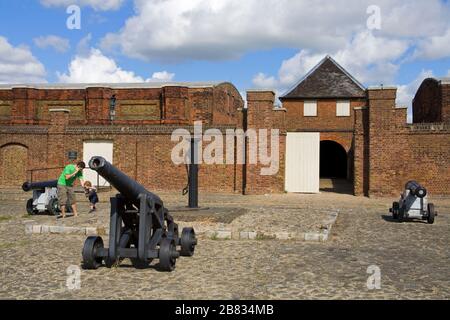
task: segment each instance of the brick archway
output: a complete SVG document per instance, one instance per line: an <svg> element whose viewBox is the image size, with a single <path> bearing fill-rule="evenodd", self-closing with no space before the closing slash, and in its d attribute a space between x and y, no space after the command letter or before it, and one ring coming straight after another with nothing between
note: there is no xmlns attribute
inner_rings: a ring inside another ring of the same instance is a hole
<svg viewBox="0 0 450 320"><path fill-rule="evenodd" d="M23 182L27 180L28 154L28 149L26 146L19 144L8 144L0 147L0 186L12 186L16 187L22 185Z"/></svg>

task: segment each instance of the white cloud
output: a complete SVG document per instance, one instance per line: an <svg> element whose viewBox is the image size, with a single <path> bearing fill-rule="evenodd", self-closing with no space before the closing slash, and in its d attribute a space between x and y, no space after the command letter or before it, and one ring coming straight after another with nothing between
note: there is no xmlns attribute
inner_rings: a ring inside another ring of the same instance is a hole
<svg viewBox="0 0 450 320"><path fill-rule="evenodd" d="M319 61L323 59L326 54L322 53L312 54L307 50L301 50L301 51L289 59L282 62L279 72L279 87L285 88L294 84L295 83L315 66Z"/></svg>
<svg viewBox="0 0 450 320"><path fill-rule="evenodd" d="M269 76L271 77L265 76L267 75L263 73L259 73L253 77L253 83L259 88L268 88L268 89L276 87L278 83L274 76Z"/></svg>
<svg viewBox="0 0 450 320"><path fill-rule="evenodd" d="M433 77L433 72L430 70L422 70L420 74L410 83L405 85L401 85L397 87L397 99L396 103L398 107L399 106L408 107L408 117L407 121L412 124L412 101L417 91L424 79L431 77Z"/></svg>
<svg viewBox="0 0 450 320"><path fill-rule="evenodd" d="M42 49L44 49L48 47L52 48L58 52L63 53L69 50L70 46L69 40L65 38L60 37L53 35L49 35L47 36L41 36L37 38L33 39L35 45Z"/></svg>
<svg viewBox="0 0 450 320"><path fill-rule="evenodd" d="M170 73L166 71L162 71L162 72L154 72L151 79L147 79L147 81L148 81L167 82L172 81L175 75L174 73Z"/></svg>
<svg viewBox="0 0 450 320"><path fill-rule="evenodd" d="M92 7L94 10L103 11L111 10L115 10L119 9L125 0L39 0L43 5L49 7L67 7L71 5L88 6Z"/></svg>
<svg viewBox="0 0 450 320"><path fill-rule="evenodd" d="M0 83L32 83L45 82L46 71L44 66L32 53L27 47L15 47L10 44L6 38L0 36Z"/></svg>
<svg viewBox="0 0 450 320"><path fill-rule="evenodd" d="M388 36L415 38L420 38L433 36L445 32L449 25L450 6L440 1L413 0L403 1L391 1L387 0L381 1L378 0L373 2L380 5L382 17L382 28L380 31L383 35Z"/></svg>
<svg viewBox="0 0 450 320"><path fill-rule="evenodd" d="M400 40L385 38L387 37L375 36L371 31L364 31L359 33L342 49L335 54L335 58L356 77L359 81L370 84L389 83L391 84L398 69L393 62L402 57L406 52L409 46L407 40Z"/></svg>
<svg viewBox="0 0 450 320"><path fill-rule="evenodd" d="M420 41L414 55L415 58L436 59L444 58L450 56L450 27L445 33L428 38Z"/></svg>
<svg viewBox="0 0 450 320"><path fill-rule="evenodd" d="M124 70L118 66L114 60L104 55L99 49L91 48L87 54L78 54L70 63L68 69L68 73L57 73L59 81L66 83L100 83L104 82L111 83L126 83L149 82L156 81L161 82L173 80L174 74L166 71L159 72L155 72L151 78L145 79L137 75L132 71Z"/></svg>
<svg viewBox="0 0 450 320"><path fill-rule="evenodd" d="M153 1L135 0L135 15L129 18L121 30L107 35L102 41L102 48L109 49L117 47L127 56L148 60L156 59L165 60L205 59L214 60L237 58L245 52L275 47L307 48L313 52L336 52L350 42L354 35L367 30L366 22L369 16L366 12L367 7L373 4L373 0L336 0L331 2L295 0L191 0L187 1L171 0L157 0ZM449 27L449 4L438 0L411 0L407 2L400 0L378 0L376 4L381 7L382 29L376 32L383 38L389 38L393 40L409 40L433 36ZM389 53L380 49L379 54Z"/></svg>

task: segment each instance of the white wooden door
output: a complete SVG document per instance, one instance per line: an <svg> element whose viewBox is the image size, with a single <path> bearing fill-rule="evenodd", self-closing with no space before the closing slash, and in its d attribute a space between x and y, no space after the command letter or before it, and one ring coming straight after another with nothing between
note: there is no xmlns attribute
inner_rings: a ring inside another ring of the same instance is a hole
<svg viewBox="0 0 450 320"><path fill-rule="evenodd" d="M286 150L286 167L285 188L287 192L306 193L319 193L320 183L319 169L320 167L320 133L287 133Z"/></svg>
<svg viewBox="0 0 450 320"><path fill-rule="evenodd" d="M94 156L100 156L105 158L108 162L113 163L113 141L108 141L96 140L94 141L85 141L83 147L83 160L88 167L89 160ZM97 173L89 168L87 168L83 171L83 175L85 179L91 181L94 186L97 186ZM99 186L109 186L108 182L100 176L99 179Z"/></svg>

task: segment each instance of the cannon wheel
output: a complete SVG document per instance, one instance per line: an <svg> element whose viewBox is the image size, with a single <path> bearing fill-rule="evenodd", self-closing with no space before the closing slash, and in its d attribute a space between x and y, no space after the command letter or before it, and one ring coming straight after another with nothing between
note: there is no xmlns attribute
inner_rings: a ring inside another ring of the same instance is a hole
<svg viewBox="0 0 450 320"><path fill-rule="evenodd" d="M57 198L53 198L49 201L47 209L50 214L55 215L59 215L59 205L58 200Z"/></svg>
<svg viewBox="0 0 450 320"><path fill-rule="evenodd" d="M434 204L430 203L428 205L428 214L427 221L429 224L433 224L435 219L435 213Z"/></svg>
<svg viewBox="0 0 450 320"><path fill-rule="evenodd" d="M197 240L195 236L195 232L193 228L189 227L190 228L183 228L181 236L181 250L180 252L181 256L186 256L188 257L193 256L196 244L197 244Z"/></svg>
<svg viewBox="0 0 450 320"><path fill-rule="evenodd" d="M33 208L33 200L32 198L28 200L26 206L27 213L30 215L34 215L35 214L35 210Z"/></svg>
<svg viewBox="0 0 450 320"><path fill-rule="evenodd" d="M83 269L97 269L101 266L103 258L97 256L97 250L103 248L104 246L102 238L97 236L90 236L85 241L82 253L83 261Z"/></svg>
<svg viewBox="0 0 450 320"><path fill-rule="evenodd" d="M398 219L399 213L399 202L393 202L392 209L393 218L396 219Z"/></svg>
<svg viewBox="0 0 450 320"><path fill-rule="evenodd" d="M162 271L166 271L170 272L174 270L175 268L176 260L178 256L178 252L176 250L176 245L174 239L164 238L161 241L159 252L160 268Z"/></svg>

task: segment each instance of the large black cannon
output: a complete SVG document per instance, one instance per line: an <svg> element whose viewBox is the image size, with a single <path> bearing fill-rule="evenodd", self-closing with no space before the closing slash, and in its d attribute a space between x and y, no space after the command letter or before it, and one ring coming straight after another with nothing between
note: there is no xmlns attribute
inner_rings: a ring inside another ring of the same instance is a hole
<svg viewBox="0 0 450 320"><path fill-rule="evenodd" d="M197 241L194 228L184 228L180 237L177 225L159 197L147 190L141 185L123 173L102 157L93 157L89 162L89 167L95 171L121 193L110 199L111 204L109 242L109 248L104 248L102 237L96 236L87 237L82 251L83 261L83 268L88 269L97 269L104 261L107 268L116 265L124 258L130 258L134 266L138 268L146 268L153 259L159 259L159 268L164 271L171 271L175 269L176 259L180 256L193 256ZM177 246L182 246L179 252Z"/></svg>
<svg viewBox="0 0 450 320"><path fill-rule="evenodd" d="M33 196L27 201L26 208L28 214L33 215L38 213L42 213L49 212L50 214L57 215L59 214L59 207L57 191L57 180L50 180L52 181L34 182L24 182L22 186L23 191L28 192L33 190Z"/></svg>

